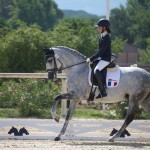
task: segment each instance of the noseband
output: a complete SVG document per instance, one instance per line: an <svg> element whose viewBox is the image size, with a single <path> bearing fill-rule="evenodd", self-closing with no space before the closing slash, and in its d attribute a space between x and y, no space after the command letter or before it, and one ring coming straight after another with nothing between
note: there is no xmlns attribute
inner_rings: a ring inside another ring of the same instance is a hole
<svg viewBox="0 0 150 150"><path fill-rule="evenodd" d="M58 78L57 77L57 71L59 70L57 66L55 55L54 51L51 47L50 49L44 49L45 53L46 52L45 56L45 60L46 64L49 58L53 58L54 62L54 68L52 69L48 69L45 71L54 73L54 79ZM59 59L57 59L60 63L61 63Z"/></svg>

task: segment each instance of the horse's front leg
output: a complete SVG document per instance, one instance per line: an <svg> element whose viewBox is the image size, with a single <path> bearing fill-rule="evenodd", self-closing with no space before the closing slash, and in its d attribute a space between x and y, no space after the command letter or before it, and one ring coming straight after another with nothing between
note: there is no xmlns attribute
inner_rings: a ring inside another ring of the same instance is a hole
<svg viewBox="0 0 150 150"><path fill-rule="evenodd" d="M59 118L57 114L56 115L56 110L57 104L60 100L65 99L72 99L73 97L73 92L70 92L62 94L56 96L52 105L51 111L52 117L56 122L59 122Z"/></svg>
<svg viewBox="0 0 150 150"><path fill-rule="evenodd" d="M127 115L126 115L124 123L120 129L119 130L114 136L110 137L108 141L110 142L114 142L114 139L118 137L120 137L120 136L124 131L129 124L133 121L134 117L134 113L138 106L138 102L136 101L136 97L131 97L133 98L129 100L129 107L127 111Z"/></svg>
<svg viewBox="0 0 150 150"><path fill-rule="evenodd" d="M76 104L75 100L70 100L69 111L68 109L67 115L65 119L65 122L61 131L59 135L53 140L58 141L59 141L61 136L64 135L65 132L69 123L69 122L71 119L73 115L75 108Z"/></svg>

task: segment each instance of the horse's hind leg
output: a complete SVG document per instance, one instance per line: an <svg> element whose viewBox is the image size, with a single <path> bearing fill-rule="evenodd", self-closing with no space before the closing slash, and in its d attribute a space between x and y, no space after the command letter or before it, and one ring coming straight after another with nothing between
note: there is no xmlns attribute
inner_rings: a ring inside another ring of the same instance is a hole
<svg viewBox="0 0 150 150"><path fill-rule="evenodd" d="M71 120L72 117L75 109L76 103L74 100L70 100L69 111L68 109L67 115L65 119L65 122L61 131L59 135L53 140L58 141L59 141L61 136L64 135L65 132L70 120Z"/></svg>
<svg viewBox="0 0 150 150"><path fill-rule="evenodd" d="M133 121L134 117L134 113L137 108L138 108L138 104L137 97L136 96L132 96L129 100L129 106L127 111L127 115L126 115L124 123L118 132L113 136L109 138L109 142L114 142L114 139L118 137L120 137L120 136L129 124Z"/></svg>

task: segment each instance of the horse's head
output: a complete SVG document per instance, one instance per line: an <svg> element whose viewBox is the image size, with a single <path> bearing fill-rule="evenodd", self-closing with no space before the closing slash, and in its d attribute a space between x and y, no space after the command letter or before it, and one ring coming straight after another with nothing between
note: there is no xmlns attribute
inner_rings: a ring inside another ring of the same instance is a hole
<svg viewBox="0 0 150 150"><path fill-rule="evenodd" d="M20 129L19 132L20 135L23 135L23 133L27 135L29 135L28 131L24 128L26 127L24 127Z"/></svg>
<svg viewBox="0 0 150 150"><path fill-rule="evenodd" d="M13 134L11 133L17 134L18 132L18 130L12 126L12 127L8 133L9 134Z"/></svg>
<svg viewBox="0 0 150 150"><path fill-rule="evenodd" d="M45 48L43 49L45 53L46 70L48 73L48 79L52 80L56 79L56 73L58 70L62 65L59 59L59 56L56 54L55 53L53 49L51 48Z"/></svg>

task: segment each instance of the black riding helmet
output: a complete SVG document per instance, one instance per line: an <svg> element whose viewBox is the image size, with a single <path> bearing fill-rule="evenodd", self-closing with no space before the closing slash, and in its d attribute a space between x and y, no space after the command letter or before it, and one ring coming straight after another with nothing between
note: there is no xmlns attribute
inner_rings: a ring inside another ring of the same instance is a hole
<svg viewBox="0 0 150 150"><path fill-rule="evenodd" d="M110 23L109 20L108 20L104 18L103 18L98 21L96 26L109 27L110 27Z"/></svg>
<svg viewBox="0 0 150 150"><path fill-rule="evenodd" d="M98 21L96 26L98 27L99 26L106 27L107 32L110 33L111 32L110 29L110 24L109 20L108 20L104 18L103 18Z"/></svg>

